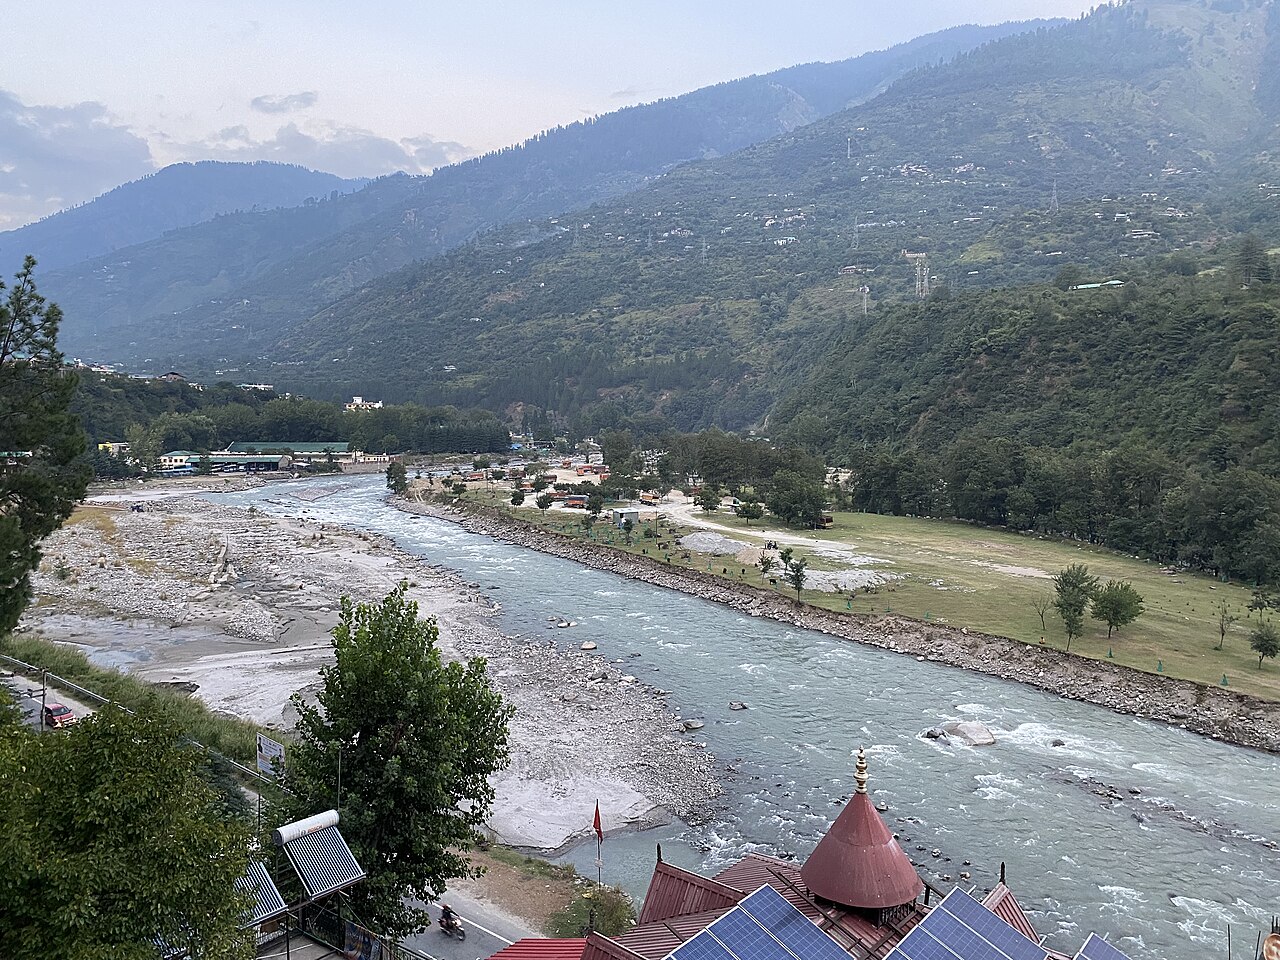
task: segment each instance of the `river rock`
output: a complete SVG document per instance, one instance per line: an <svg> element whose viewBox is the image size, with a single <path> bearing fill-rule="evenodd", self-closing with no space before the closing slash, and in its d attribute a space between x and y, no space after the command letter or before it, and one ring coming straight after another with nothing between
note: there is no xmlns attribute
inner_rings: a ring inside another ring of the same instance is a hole
<svg viewBox="0 0 1280 960"><path fill-rule="evenodd" d="M731 701L729 704L729 709L735 711L745 710L749 708L746 703L741 701Z"/></svg>
<svg viewBox="0 0 1280 960"><path fill-rule="evenodd" d="M948 740L948 733L941 727L935 726L923 731L923 738L934 740Z"/></svg>
<svg viewBox="0 0 1280 960"><path fill-rule="evenodd" d="M583 642L580 646L580 649L586 651L597 650L597 644L593 641L588 640Z"/></svg>
<svg viewBox="0 0 1280 960"><path fill-rule="evenodd" d="M686 732L703 728L705 724L703 721L695 719L690 719L682 721L681 726Z"/></svg>
<svg viewBox="0 0 1280 960"><path fill-rule="evenodd" d="M995 744L995 739L990 729L983 723L976 721L960 721L944 724L942 729L949 737L972 746Z"/></svg>

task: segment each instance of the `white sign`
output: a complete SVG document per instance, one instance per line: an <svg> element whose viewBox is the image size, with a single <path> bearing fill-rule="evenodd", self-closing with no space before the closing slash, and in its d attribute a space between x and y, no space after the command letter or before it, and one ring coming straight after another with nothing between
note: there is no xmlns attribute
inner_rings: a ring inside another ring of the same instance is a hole
<svg viewBox="0 0 1280 960"><path fill-rule="evenodd" d="M260 733L257 736L257 769L266 776L274 776L279 772L283 773L284 765L284 746Z"/></svg>

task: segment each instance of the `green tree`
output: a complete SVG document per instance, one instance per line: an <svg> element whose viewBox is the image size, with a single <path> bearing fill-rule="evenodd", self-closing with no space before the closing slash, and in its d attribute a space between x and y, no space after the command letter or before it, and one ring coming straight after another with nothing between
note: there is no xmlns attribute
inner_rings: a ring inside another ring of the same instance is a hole
<svg viewBox="0 0 1280 960"><path fill-rule="evenodd" d="M749 527L751 520L758 520L762 518L764 514L764 508L758 501L752 500L747 500L739 505L737 512L738 516L744 519Z"/></svg>
<svg viewBox="0 0 1280 960"><path fill-rule="evenodd" d="M386 470L386 485L394 494L404 496L409 490L405 465L399 461L391 461Z"/></svg>
<svg viewBox="0 0 1280 960"><path fill-rule="evenodd" d="M196 475L207 476L212 475L212 461L207 453L201 455L198 460L196 466Z"/></svg>
<svg viewBox="0 0 1280 960"><path fill-rule="evenodd" d="M807 574L807 560L803 558L791 559L785 564L785 578L789 584L796 592L797 602L799 602Z"/></svg>
<svg viewBox="0 0 1280 960"><path fill-rule="evenodd" d="M1054 607L1063 621L1067 634L1067 650L1074 637L1079 636L1083 629L1085 609L1097 588L1098 582L1097 578L1089 574L1087 565L1073 564L1066 568L1053 578L1055 589Z"/></svg>
<svg viewBox="0 0 1280 960"><path fill-rule="evenodd" d="M1238 620L1238 616L1232 611L1227 600L1223 599L1218 601L1215 609L1220 636L1219 642L1215 649L1222 650L1225 644L1225 636L1230 626Z"/></svg>
<svg viewBox="0 0 1280 960"><path fill-rule="evenodd" d="M761 572L762 580L766 578L777 562L774 557L768 554L763 554L760 559L758 564Z"/></svg>
<svg viewBox="0 0 1280 960"><path fill-rule="evenodd" d="M292 701L299 714L289 765L290 782L296 794L290 813L299 816L330 808L340 809L343 833L369 878L351 889L351 910L369 927L388 936L401 936L431 924L427 912L406 899L432 900L442 894L449 879L479 875L464 853L489 815L495 794L489 778L508 763L508 724L512 711L490 684L483 659L446 663L440 654L436 621L419 619L417 604L406 599L407 583L403 582L381 602L355 604L345 596L333 635L335 662L321 670L322 685L314 703L297 694ZM335 795L341 763L342 797Z"/></svg>
<svg viewBox="0 0 1280 960"><path fill-rule="evenodd" d="M822 483L796 471L783 469L774 474L766 502L770 512L792 526L816 527L820 521L826 502L825 491Z"/></svg>
<svg viewBox="0 0 1280 960"><path fill-rule="evenodd" d="M581 517L581 524L585 535L589 536L593 527L598 520L598 517L588 512Z"/></svg>
<svg viewBox="0 0 1280 960"><path fill-rule="evenodd" d="M0 454L0 538L0 637L12 630L30 600L30 574L40 562L39 543L65 521L84 492L91 472L87 464L79 459L84 447L83 430L69 408L78 381L62 367L63 357L56 347L61 311L38 294L33 277L35 260L28 256L0 310Z"/></svg>
<svg viewBox="0 0 1280 960"><path fill-rule="evenodd" d="M234 887L248 864L248 828L221 815L219 795L196 773L200 758L167 720L138 718L108 707L57 736L40 735L23 727L0 727L0 922L0 939L8 956L93 960L100 957L155 960L157 939L198 957L230 960L254 956L252 935L238 929L249 903Z"/></svg>
<svg viewBox="0 0 1280 960"><path fill-rule="evenodd" d="M1112 637L1112 632L1125 626L1137 619L1144 611L1143 598L1131 584L1123 581L1109 580L1106 584L1097 589L1092 597L1091 615L1094 619L1108 623L1108 639Z"/></svg>
<svg viewBox="0 0 1280 960"><path fill-rule="evenodd" d="M632 518L628 517L623 520L622 528L624 535L626 544L631 546L632 540L632 536L635 524Z"/></svg>
<svg viewBox="0 0 1280 960"><path fill-rule="evenodd" d="M1251 648L1259 657L1259 669L1261 669L1265 659L1277 657L1280 653L1280 633L1270 619L1265 619L1252 631L1250 644Z"/></svg>
<svg viewBox="0 0 1280 960"><path fill-rule="evenodd" d="M602 511L605 503L605 496L601 493L597 491L589 494L587 500L587 509L589 514L598 518Z"/></svg>
<svg viewBox="0 0 1280 960"><path fill-rule="evenodd" d="M716 486L708 484L703 486L694 500L701 508L705 512L714 512L718 510L721 502L722 496L721 490Z"/></svg>
<svg viewBox="0 0 1280 960"><path fill-rule="evenodd" d="M524 503L526 495L522 489L515 489L511 495L510 501L513 506L519 507Z"/></svg>
<svg viewBox="0 0 1280 960"><path fill-rule="evenodd" d="M538 510L544 513L550 508L554 501L553 495L549 493L540 493L535 500L535 504Z"/></svg>

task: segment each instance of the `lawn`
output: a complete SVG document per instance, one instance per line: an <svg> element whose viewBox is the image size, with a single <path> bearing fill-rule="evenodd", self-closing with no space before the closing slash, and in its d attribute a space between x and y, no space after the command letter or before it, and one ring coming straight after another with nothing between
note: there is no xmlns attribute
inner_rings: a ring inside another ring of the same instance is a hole
<svg viewBox="0 0 1280 960"><path fill-rule="evenodd" d="M1230 688L1280 701L1280 663L1269 661L1261 670L1249 647L1249 634L1259 615L1248 610L1251 588L1184 571L1167 574L1161 566L1090 546L1009 533L956 522L837 512L833 528L819 531L790 531L767 520L747 523L723 511L713 517L715 523L734 529L734 536L755 544L779 534L799 535L817 546L826 541L884 561L871 568L894 573L901 578L872 592L839 595L805 591L805 601L825 608L877 614L889 613L976 630L1061 649L1067 644L1060 618L1050 609L1043 630L1033 602L1054 592L1050 577L1071 563L1084 563L1099 578L1129 580L1145 600L1143 616L1108 640L1106 624L1087 617L1084 636L1073 639L1070 652L1093 658L1108 658L1132 668L1218 685L1225 674ZM611 546L690 568L760 585L759 573L732 560L693 554L685 562L678 551L660 550L637 529L631 547L603 520L596 528L596 539L614 540ZM516 512L524 519L581 537L580 515L551 510L544 516L526 506ZM1218 603L1225 600L1238 621L1228 628L1225 649L1218 651ZM496 504L507 503L500 491L475 490L466 496ZM810 557L813 569L830 569L837 565L797 545L797 555ZM693 530L668 523L662 527L664 539Z"/></svg>

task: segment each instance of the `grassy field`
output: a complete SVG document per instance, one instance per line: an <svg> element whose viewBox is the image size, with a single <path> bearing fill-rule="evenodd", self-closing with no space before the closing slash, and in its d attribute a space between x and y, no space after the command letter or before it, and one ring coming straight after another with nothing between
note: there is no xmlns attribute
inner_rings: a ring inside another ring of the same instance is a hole
<svg viewBox="0 0 1280 960"><path fill-rule="evenodd" d="M724 511L710 519L734 530L733 536L757 544L778 534L797 535L814 544L833 543L886 562L871 567L896 574L901 578L870 593L832 594L804 591L805 602L831 609L880 614L889 613L971 629L1063 649L1067 642L1060 618L1050 609L1043 630L1033 602L1054 592L1050 577L1071 563L1084 563L1099 578L1129 580L1144 598L1145 614L1108 640L1106 624L1087 617L1084 636L1073 639L1070 652L1093 658L1107 658L1131 668L1218 685L1225 674L1229 688L1280 701L1280 663L1269 661L1261 670L1249 647L1249 633L1259 616L1248 611L1250 588L1187 572L1165 573L1160 566L1098 548L1004 532L954 522L838 512L832 529L795 532L764 520L747 523ZM731 559L693 554L685 561L678 551L660 550L637 529L631 547L602 520L595 535L617 548L698 570L760 585L760 573ZM527 506L516 511L520 517L581 538L580 515L550 510L545 517ZM1219 651L1218 604L1224 600L1238 620L1228 628L1224 650ZM465 496L497 505L507 504L500 491L472 490ZM797 555L807 557L815 570L839 566L797 545ZM665 522L661 527L663 539L695 529Z"/></svg>

